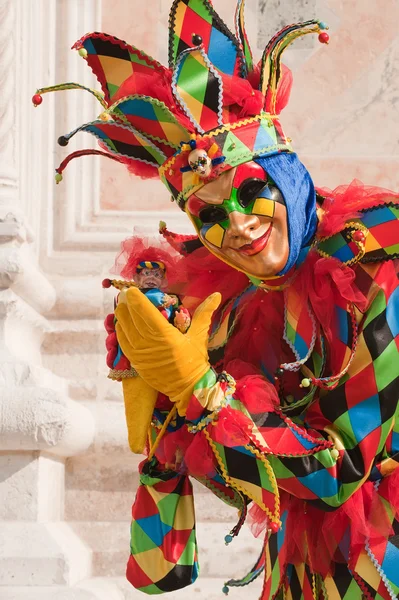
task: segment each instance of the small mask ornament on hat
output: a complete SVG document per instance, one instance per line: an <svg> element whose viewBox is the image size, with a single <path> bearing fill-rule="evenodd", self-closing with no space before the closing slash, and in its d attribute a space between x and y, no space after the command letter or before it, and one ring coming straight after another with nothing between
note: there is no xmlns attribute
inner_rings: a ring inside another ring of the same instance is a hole
<svg viewBox="0 0 399 600"><path fill-rule="evenodd" d="M212 168L212 161L205 150L201 149L195 149L188 155L188 162L193 172L197 173L201 178L205 178L209 176L211 172Z"/></svg>

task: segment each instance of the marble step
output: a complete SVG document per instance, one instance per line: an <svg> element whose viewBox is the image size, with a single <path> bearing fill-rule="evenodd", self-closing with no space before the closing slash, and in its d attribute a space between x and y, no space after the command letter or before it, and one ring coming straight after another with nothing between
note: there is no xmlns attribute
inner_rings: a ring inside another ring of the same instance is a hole
<svg viewBox="0 0 399 600"><path fill-rule="evenodd" d="M65 520L70 521L110 521L129 522L131 517L131 508L135 497L138 477L135 475L119 473L115 477L112 467L102 467L102 472L111 474L108 482L97 482L95 486L91 484L89 489L77 489L77 482L69 481L65 491ZM195 506L197 518L204 522L210 522L227 523L226 528L234 522L237 514L236 510L228 506L209 492L205 491L195 491ZM127 485L129 490L123 489ZM115 485L115 489L111 488Z"/></svg>
<svg viewBox="0 0 399 600"><path fill-rule="evenodd" d="M261 540L254 538L248 528L244 526L238 537L227 547L224 542L224 537L230 530L234 520L229 523L211 522L204 522L197 520L197 537L199 552L200 573L203 577L228 579L243 576L250 570L257 559L261 549ZM68 524L77 535L92 551L92 575L96 577L106 576L117 577L124 577L125 569L129 554L130 536L129 522L100 522L69 522Z"/></svg>
<svg viewBox="0 0 399 600"><path fill-rule="evenodd" d="M42 352L44 366L58 375L74 381L92 379L103 376L107 377L108 370L105 363L106 352L105 347L106 332L103 325L103 320L97 319L81 319L79 320L50 320L48 330L43 337Z"/></svg>
<svg viewBox="0 0 399 600"><path fill-rule="evenodd" d="M107 452L105 442L102 446L104 452L95 452L70 458L66 461L65 474L65 518L69 521L130 521L131 507L133 503L139 481L138 472L138 465L144 457L132 454L124 445L116 456L115 444L111 446ZM194 496L197 516L201 521L216 521L225 523L234 522L238 512L227 505L197 482L193 481Z"/></svg>
<svg viewBox="0 0 399 600"><path fill-rule="evenodd" d="M178 591L168 593L164 596L165 600L186 600L189 598L192 600L226 600L226 595L221 591L224 585L225 579L221 578L200 576L191 586ZM248 586L240 588L229 588L228 600L257 600L261 596L263 580L261 575L258 579ZM143 598L143 594L134 589L125 578L112 578L118 588L122 593L123 600L139 600ZM138 592L141 596L137 596Z"/></svg>
<svg viewBox="0 0 399 600"><path fill-rule="evenodd" d="M34 587L26 586L11 586L1 587L1 600L142 600L146 596L141 592L134 589L124 577L95 577L83 581L73 587L57 586ZM205 600L225 600L226 598L222 591L224 584L224 578L208 578L200 575L196 582L186 588L164 595L165 600ZM262 576L248 587L238 588L230 588L228 600L255 600L260 597L262 586Z"/></svg>

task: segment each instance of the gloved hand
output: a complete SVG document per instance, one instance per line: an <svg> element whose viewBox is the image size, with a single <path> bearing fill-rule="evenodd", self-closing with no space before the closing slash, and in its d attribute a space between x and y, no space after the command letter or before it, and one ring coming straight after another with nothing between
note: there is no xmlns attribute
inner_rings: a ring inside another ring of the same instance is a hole
<svg viewBox="0 0 399 600"><path fill-rule="evenodd" d="M198 307L193 316L190 329L184 335L165 320L161 314L139 290L131 288L120 294L118 307L115 312L117 320L116 330L118 341L123 351L139 374L150 386L167 395L176 405L180 415L184 416L195 384L210 368L208 360L208 332L213 311L219 306L221 298L219 293L212 294Z"/></svg>

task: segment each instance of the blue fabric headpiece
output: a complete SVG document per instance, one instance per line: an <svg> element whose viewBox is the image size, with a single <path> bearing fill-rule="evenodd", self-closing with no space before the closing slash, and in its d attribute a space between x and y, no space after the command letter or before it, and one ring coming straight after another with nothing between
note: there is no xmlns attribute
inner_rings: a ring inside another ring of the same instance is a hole
<svg viewBox="0 0 399 600"><path fill-rule="evenodd" d="M298 259L301 249L309 243L315 232L317 224L316 207L316 198L314 185L310 175L295 153L280 153L275 155L254 159L271 177L282 194L286 203L289 240L289 255L286 265L278 275L283 275L288 272Z"/></svg>

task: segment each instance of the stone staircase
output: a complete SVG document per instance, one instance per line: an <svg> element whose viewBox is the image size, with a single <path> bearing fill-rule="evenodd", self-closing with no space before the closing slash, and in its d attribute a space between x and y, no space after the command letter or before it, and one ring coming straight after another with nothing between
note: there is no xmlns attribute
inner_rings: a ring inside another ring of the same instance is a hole
<svg viewBox="0 0 399 600"><path fill-rule="evenodd" d="M66 378L70 397L85 406L93 416L96 424L94 441L85 453L66 459L65 471L64 519L67 525L89 550L91 562L87 578L78 582L68 591L64 588L41 588L41 600L85 599L132 600L145 597L125 580L124 574L129 551L129 531L131 508L138 482L137 467L141 459L130 452L127 443L121 387L118 383L108 380L104 357L105 332L100 318L62 319L59 311L54 319L49 319L49 329L44 338L42 348L44 366L56 375ZM236 522L237 513L194 481L200 568L200 576L193 586L167 595L168 600L190 597L209 600L224 599L222 588L225 580L244 575L256 561L261 545L245 526L238 537L227 548L224 543L224 537ZM232 589L229 596L235 600L258 599L262 581L256 581L248 588ZM15 588L12 600L28 600L26 595L18 596L18 588Z"/></svg>

